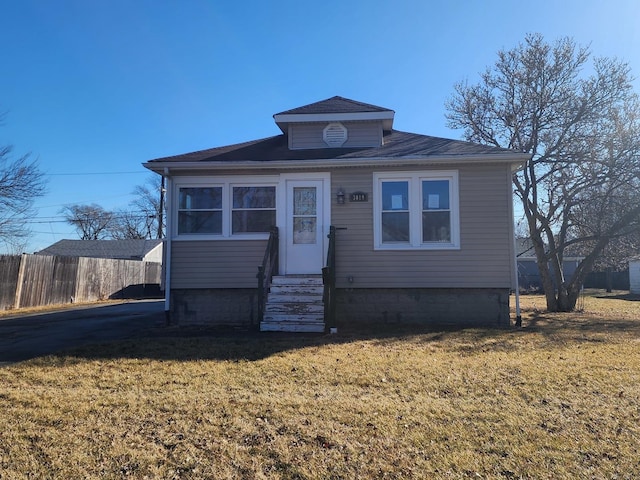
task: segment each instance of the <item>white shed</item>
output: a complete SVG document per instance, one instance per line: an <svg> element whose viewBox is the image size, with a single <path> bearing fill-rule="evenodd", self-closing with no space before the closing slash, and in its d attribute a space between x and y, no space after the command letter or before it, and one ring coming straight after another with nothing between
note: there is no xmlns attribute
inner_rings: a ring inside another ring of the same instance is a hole
<svg viewBox="0 0 640 480"><path fill-rule="evenodd" d="M635 294L640 294L640 257L636 257L629 261L629 273L630 289L630 293Z"/></svg>

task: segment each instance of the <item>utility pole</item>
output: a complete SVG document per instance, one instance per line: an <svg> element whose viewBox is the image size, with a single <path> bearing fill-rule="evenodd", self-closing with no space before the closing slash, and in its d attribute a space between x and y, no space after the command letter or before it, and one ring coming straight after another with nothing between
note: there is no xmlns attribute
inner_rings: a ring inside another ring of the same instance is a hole
<svg viewBox="0 0 640 480"><path fill-rule="evenodd" d="M159 205L159 211L157 212L158 220L158 225L157 238L162 240L163 236L163 214L164 208L165 186L165 179L164 174L161 178L160 194Z"/></svg>

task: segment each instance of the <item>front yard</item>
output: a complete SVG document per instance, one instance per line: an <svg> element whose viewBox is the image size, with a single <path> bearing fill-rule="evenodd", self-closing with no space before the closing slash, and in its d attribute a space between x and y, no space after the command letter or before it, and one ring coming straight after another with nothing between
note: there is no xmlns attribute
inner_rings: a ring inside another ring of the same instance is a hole
<svg viewBox="0 0 640 480"><path fill-rule="evenodd" d="M0 370L0 479L29 478L217 478L289 478L636 478L640 473L640 301L616 295L604 298L586 297L582 303L584 311L571 314L545 314L543 297L523 296L523 329L513 330L480 329L429 331L380 326L365 334L342 328L338 335L177 336L114 344L37 359Z"/></svg>

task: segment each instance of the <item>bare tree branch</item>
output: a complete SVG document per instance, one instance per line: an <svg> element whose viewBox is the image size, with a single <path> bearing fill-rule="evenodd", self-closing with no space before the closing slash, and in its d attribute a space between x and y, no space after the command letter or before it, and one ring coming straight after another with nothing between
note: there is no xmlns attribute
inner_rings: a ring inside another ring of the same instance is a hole
<svg viewBox="0 0 640 480"><path fill-rule="evenodd" d="M109 229L113 224L113 213L105 210L100 206L96 204L86 205L80 205L76 204L66 206L60 211L65 217L66 221L75 227L80 239L85 240L96 240L110 238Z"/></svg>
<svg viewBox="0 0 640 480"><path fill-rule="evenodd" d="M640 227L640 104L631 84L632 79L628 65L615 59L597 58L593 60L589 76L584 71L591 56L588 48L578 46L570 38L562 38L549 45L540 34L530 34L514 49L499 52L497 62L482 74L479 84L458 83L454 88L454 94L447 104L448 126L464 130L466 140L513 149L532 154L531 160L514 177L514 193L521 203L536 256L549 310L573 310L582 282L600 258L614 246L628 245L624 238L637 234ZM571 279L564 278L561 262L567 253L584 256L584 260Z"/></svg>
<svg viewBox="0 0 640 480"><path fill-rule="evenodd" d="M31 159L29 154L13 159L11 158L12 146L0 146L0 243L4 244L6 250L18 250L27 243L30 232L26 226L26 220L34 216L33 204L36 198L43 196L46 192L46 180L38 165L37 161ZM0 115L1 120L4 115Z"/></svg>
<svg viewBox="0 0 640 480"><path fill-rule="evenodd" d="M136 197L130 204L128 209L120 209L113 211L108 211L96 204L86 205L68 205L61 210L67 222L76 227L79 237L86 240L107 239L151 239L158 238L158 232L162 235L164 224L160 229L158 223L163 217L160 206L161 184L161 178L154 175L145 184L136 186L133 193Z"/></svg>

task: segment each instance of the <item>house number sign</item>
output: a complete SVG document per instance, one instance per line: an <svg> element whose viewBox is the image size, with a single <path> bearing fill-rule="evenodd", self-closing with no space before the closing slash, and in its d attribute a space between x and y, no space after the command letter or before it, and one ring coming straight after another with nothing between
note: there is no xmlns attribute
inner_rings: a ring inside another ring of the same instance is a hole
<svg viewBox="0 0 640 480"><path fill-rule="evenodd" d="M354 192L350 194L350 201L353 202L367 202L368 200L368 194L365 192Z"/></svg>

